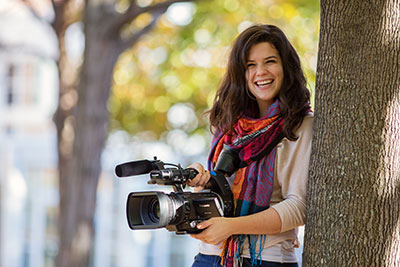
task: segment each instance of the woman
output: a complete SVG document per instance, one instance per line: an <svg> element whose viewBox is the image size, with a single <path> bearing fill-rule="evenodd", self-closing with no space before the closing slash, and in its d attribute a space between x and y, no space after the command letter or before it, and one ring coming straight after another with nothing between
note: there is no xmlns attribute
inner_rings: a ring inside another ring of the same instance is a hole
<svg viewBox="0 0 400 267"><path fill-rule="evenodd" d="M237 152L241 161L239 169L229 179L233 179L232 191L234 195L235 207L234 217L214 217L197 225L203 232L191 236L202 241L200 251L191 267L214 266L298 266L294 248L298 246L297 227L304 224L305 216L305 199L309 159L311 147L312 123L313 119L309 104L310 96L298 55L281 30L273 25L256 25L248 28L239 35L233 45L224 79L218 90L213 106L210 111L210 123L214 130L214 136L209 157L208 167L211 171L216 163L220 154L224 147ZM199 162L192 165L200 173L187 184L201 189L210 178L210 174Z"/></svg>

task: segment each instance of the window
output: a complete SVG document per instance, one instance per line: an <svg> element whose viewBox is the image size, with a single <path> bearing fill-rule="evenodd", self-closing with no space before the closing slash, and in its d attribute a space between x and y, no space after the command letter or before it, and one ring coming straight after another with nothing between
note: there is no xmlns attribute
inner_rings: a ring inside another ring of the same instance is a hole
<svg viewBox="0 0 400 267"><path fill-rule="evenodd" d="M14 83L15 69L13 65L10 65L8 69L8 71L7 78L8 76L7 83L7 105L11 106L15 100L15 87Z"/></svg>

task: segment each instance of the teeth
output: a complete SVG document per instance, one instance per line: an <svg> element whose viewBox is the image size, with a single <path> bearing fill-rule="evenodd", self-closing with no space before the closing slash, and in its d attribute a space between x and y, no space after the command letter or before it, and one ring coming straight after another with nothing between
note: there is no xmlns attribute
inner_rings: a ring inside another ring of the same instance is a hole
<svg viewBox="0 0 400 267"><path fill-rule="evenodd" d="M259 81L255 83L259 86L266 86L264 85L270 84L274 81L272 80L266 80L262 81Z"/></svg>

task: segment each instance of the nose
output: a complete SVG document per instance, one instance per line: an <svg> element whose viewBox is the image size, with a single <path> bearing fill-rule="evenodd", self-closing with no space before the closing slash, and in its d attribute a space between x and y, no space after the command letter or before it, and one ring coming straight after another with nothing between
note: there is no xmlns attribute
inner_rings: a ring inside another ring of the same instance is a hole
<svg viewBox="0 0 400 267"><path fill-rule="evenodd" d="M257 65L256 74L257 76L266 74L268 72L267 67L263 65L259 65L258 67Z"/></svg>

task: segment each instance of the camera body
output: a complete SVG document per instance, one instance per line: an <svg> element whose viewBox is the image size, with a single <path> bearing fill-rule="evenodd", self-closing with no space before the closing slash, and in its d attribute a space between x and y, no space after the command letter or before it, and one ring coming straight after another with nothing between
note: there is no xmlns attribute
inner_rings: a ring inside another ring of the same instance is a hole
<svg viewBox="0 0 400 267"><path fill-rule="evenodd" d="M149 161L145 160L125 163L117 166L116 171L117 176L121 177L141 174L150 173L150 177L149 184L168 185L173 186L174 192L166 193L159 191L132 192L128 195L126 207L127 220L129 226L132 230L165 228L178 234L189 234L202 232L196 226L200 222L208 219L212 217L229 217L233 215L233 197L231 189L226 177L231 175L236 169L233 165L237 163L232 157L233 152L227 153L224 151L221 155L220 159L214 171L210 172L211 176L209 181L206 185L204 190L197 192L184 191L185 184L188 179L193 179L198 173L195 169L191 168L184 169L177 165L165 163L159 160L155 157L153 161ZM165 165L171 165L175 168L165 168Z"/></svg>

